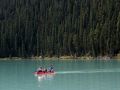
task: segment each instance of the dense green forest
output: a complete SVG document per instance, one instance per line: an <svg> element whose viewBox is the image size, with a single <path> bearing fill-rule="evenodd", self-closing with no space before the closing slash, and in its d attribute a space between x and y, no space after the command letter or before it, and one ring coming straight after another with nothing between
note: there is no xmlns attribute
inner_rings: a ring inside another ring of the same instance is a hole
<svg viewBox="0 0 120 90"><path fill-rule="evenodd" d="M88 55L94 56L103 55L115 55L119 53L120 51L120 0L0 0L0 57L20 57L43 56L59 56L57 57L64 55L77 55L75 56Z"/></svg>

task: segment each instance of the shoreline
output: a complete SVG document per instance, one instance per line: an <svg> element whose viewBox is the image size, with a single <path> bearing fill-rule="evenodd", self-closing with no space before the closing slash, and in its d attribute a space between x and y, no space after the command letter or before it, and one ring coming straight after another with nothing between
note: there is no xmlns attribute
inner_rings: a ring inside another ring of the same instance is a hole
<svg viewBox="0 0 120 90"><path fill-rule="evenodd" d="M55 57L57 56L50 57L46 57L42 58L41 56L37 57L38 56L30 57L26 57L28 58L22 57L12 57L0 58L0 60L37 60L35 61L40 60L81 60L82 62L82 60L86 61L95 60L102 60L106 61L107 60L120 60L120 54L119 54L116 56L110 57L106 55L107 56L99 56L95 57L91 56L81 56L77 57L71 56L65 56Z"/></svg>

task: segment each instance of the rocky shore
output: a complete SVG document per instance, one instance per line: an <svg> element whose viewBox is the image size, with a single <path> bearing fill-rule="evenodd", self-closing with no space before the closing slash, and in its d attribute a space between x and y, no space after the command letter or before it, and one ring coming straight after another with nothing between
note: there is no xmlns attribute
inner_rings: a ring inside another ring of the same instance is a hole
<svg viewBox="0 0 120 90"><path fill-rule="evenodd" d="M77 57L73 56L66 56L68 55L58 57L56 56L49 57L47 56L43 58L42 56L34 56L25 58L23 57L12 57L0 58L0 60L25 60L23 59L28 60L120 60L120 54L115 55L117 56L110 57L106 55L104 56L99 56L95 57L91 56L81 56Z"/></svg>

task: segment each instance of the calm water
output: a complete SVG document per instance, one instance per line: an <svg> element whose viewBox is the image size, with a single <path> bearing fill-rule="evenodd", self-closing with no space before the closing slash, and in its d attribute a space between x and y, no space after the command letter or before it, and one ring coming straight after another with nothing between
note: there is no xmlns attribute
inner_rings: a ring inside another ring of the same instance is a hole
<svg viewBox="0 0 120 90"><path fill-rule="evenodd" d="M120 62L116 61L89 61L91 62L85 61L32 61L25 60L21 61L0 61L0 90L120 90ZM38 68L36 67L42 66L47 67L52 64L53 64L55 68L56 72L56 75L42 76L36 76L32 73Z"/></svg>

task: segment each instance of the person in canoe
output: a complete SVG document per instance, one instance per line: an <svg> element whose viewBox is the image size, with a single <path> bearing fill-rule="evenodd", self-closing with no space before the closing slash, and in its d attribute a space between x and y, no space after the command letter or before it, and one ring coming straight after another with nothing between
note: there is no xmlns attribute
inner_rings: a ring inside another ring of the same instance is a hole
<svg viewBox="0 0 120 90"><path fill-rule="evenodd" d="M42 72L46 73L48 70L46 69Z"/></svg>
<svg viewBox="0 0 120 90"><path fill-rule="evenodd" d="M49 69L49 72L54 72L54 69L52 64Z"/></svg>
<svg viewBox="0 0 120 90"><path fill-rule="evenodd" d="M42 66L41 68L40 66L37 70L37 72L43 72Z"/></svg>

